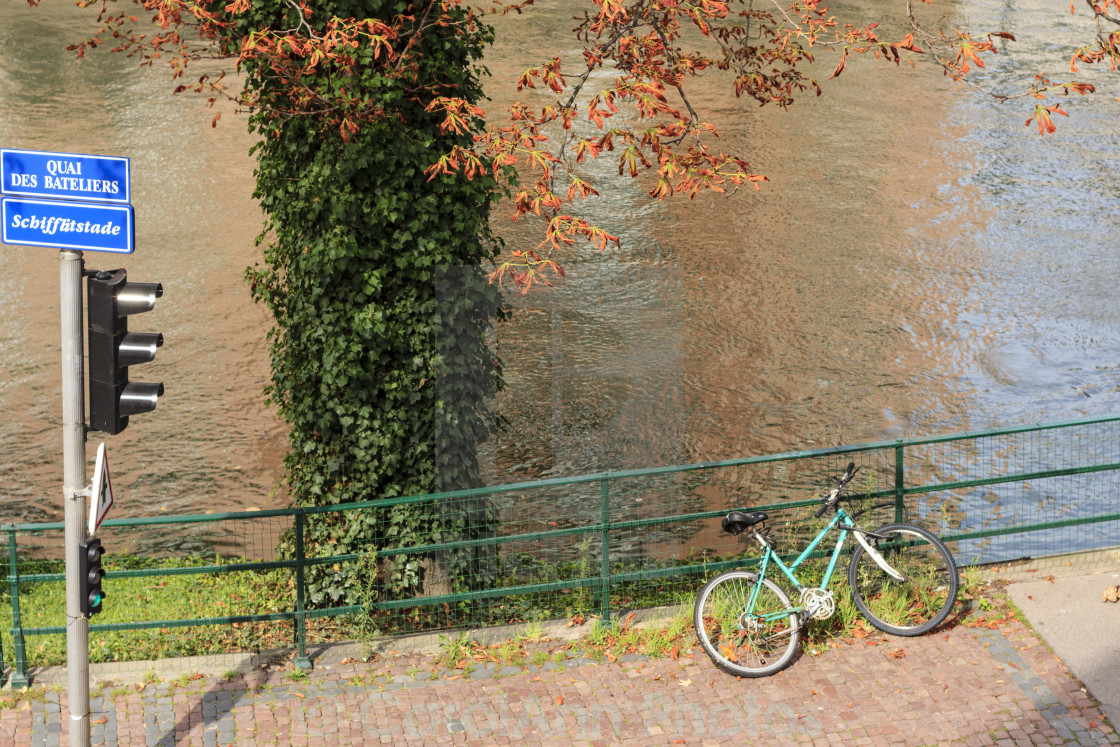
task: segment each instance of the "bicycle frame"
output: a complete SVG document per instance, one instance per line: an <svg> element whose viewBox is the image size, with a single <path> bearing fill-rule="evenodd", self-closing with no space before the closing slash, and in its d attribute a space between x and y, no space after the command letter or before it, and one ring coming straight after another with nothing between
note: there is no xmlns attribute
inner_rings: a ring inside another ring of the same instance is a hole
<svg viewBox="0 0 1120 747"><path fill-rule="evenodd" d="M760 582L765 578L770 562L774 562L799 593L807 588L797 577L794 572L816 549L830 531L840 525L840 534L818 589L825 590L830 582L849 532L853 532L870 557L885 571L899 580L904 579L863 536L865 530L859 529L853 518L841 507L837 506L835 516L816 536L795 560L787 565L764 538L756 532L755 536L764 548L758 573ZM752 588L745 612L749 615L753 614L759 591L762 585L759 583ZM763 620L778 619L788 614L789 609L760 616ZM800 614L806 610L800 601L790 609Z"/></svg>

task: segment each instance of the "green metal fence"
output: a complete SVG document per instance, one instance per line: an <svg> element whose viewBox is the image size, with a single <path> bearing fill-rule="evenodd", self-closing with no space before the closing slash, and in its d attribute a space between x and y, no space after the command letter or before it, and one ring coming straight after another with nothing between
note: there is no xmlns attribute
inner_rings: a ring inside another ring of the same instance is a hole
<svg viewBox="0 0 1120 747"><path fill-rule="evenodd" d="M297 665L310 666L308 646L362 629L385 634L492 625L582 614L609 618L623 610L688 598L710 574L744 563L745 543L720 532L718 519L731 509L766 509L777 536L793 537L813 526L814 497L851 459L864 467L853 486L860 494L853 506L868 526L906 519L942 535L962 563L983 563L1120 546L1120 415L930 438L910 439L690 465L605 473L332 507L105 521L100 532L106 547L105 612L90 623L91 661L116 661L201 652L204 638L228 650L255 650L280 642L294 646ZM58 658L65 633L61 523L7 525L10 631L4 635L3 661L16 686L28 683L29 668ZM468 516L462 534L420 546L401 545L387 532L361 553L338 554L331 546L308 546L303 533L311 521L347 522L368 511L389 527L395 512L416 507ZM331 592L354 584L373 589L394 564L411 564L423 578L421 595L397 600L370 595L367 606L340 606ZM446 569L470 567L478 578L452 577Z"/></svg>

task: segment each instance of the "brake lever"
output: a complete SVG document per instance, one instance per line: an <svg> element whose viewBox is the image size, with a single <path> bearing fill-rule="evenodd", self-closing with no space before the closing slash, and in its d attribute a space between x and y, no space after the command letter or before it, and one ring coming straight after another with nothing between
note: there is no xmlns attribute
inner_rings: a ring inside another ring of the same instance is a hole
<svg viewBox="0 0 1120 747"><path fill-rule="evenodd" d="M828 496L824 499L822 505L815 513L815 518L820 518L825 512L829 506L834 505L838 502L840 491L840 487L838 484L837 488L829 492Z"/></svg>

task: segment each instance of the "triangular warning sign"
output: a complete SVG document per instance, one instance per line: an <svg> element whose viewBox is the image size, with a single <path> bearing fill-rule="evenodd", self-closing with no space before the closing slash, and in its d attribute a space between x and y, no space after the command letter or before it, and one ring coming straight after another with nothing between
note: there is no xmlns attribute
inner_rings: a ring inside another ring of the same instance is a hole
<svg viewBox="0 0 1120 747"><path fill-rule="evenodd" d="M88 526L90 535L95 534L113 504L113 496L105 445L103 441L98 447L91 494L91 501Z"/></svg>

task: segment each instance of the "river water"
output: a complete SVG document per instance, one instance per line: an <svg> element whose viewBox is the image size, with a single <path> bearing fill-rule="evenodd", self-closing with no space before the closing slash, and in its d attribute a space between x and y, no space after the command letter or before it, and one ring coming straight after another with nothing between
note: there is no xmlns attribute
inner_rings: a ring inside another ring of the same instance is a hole
<svg viewBox="0 0 1120 747"><path fill-rule="evenodd" d="M730 195L651 203L632 182L589 206L589 214L622 236L621 251L573 250L567 257L567 278L527 296L510 293L514 318L494 331L509 386L498 406L510 425L482 449L488 483L736 457L1120 411L1120 314L1114 301L1120 186L1120 129L1114 95L1067 102L1073 116L1043 140L1025 127L1026 105L997 104L946 82L932 69L909 70L873 60L852 62L842 78L825 83L825 96L796 104L788 113L735 100L718 76L703 79L690 91L704 118L719 124L727 150L743 153L771 182ZM171 96L166 71L97 52L79 61L60 50L65 41L79 40L90 16L66 3L29 9L19 2L0 4L0 146L131 157L138 246L133 256L85 254L88 268L127 266L131 280L164 283L157 310L134 319L133 329L163 332L166 341L155 362L134 370L140 380L164 381L167 392L156 412L134 418L125 434L111 439L114 517L284 506L279 486L285 429L266 404L268 313L251 301L241 273L260 256L254 241L263 220L252 198L251 136L228 109L218 127L197 99ZM61 519L58 262L54 251L40 248L0 249L0 513L6 521ZM974 0L953 7L959 21L1014 33L1016 55L1002 54L982 73L995 84L1025 86L1037 72L1064 79L1067 53L1078 41L1075 17L1057 3ZM554 50L570 24L573 2L547 0L522 17L499 20L489 86L495 111L507 102L520 70L539 60L543 50ZM510 248L538 240L537 226L494 219ZM849 9L869 21L884 14L885 4L854 4ZM606 179L616 169L610 162L589 166L589 178ZM1107 74L1089 70L1083 77L1106 90ZM573 42L559 42L567 58L579 53ZM819 64L822 82L835 62Z"/></svg>
<svg viewBox="0 0 1120 747"><path fill-rule="evenodd" d="M519 416L487 451L495 480L550 476L720 459L1115 412L1120 404L1120 315L1112 298L1118 260L1120 181L1116 100L1109 93L1065 103L1073 115L1043 140L1024 124L1030 105L999 104L948 82L934 71L856 58L842 77L823 83L826 95L797 102L788 113L735 100L715 74L692 88L689 97L705 119L718 123L728 151L743 153L770 181L759 190L650 204L638 186L603 199L591 214L622 235L622 252L573 252L566 279L554 289L515 298L515 322L498 334L510 384L502 408ZM1068 51L1086 41L1065 8L1032 0L1009 5L973 0L955 7L960 20L976 28L1010 30L1019 40L1014 51L989 61L982 78L999 89L1024 88L1037 73L1066 80ZM517 76L532 50L546 48L565 25L566 3L537 4L548 20L503 37L489 64L496 78ZM864 23L888 15L886 3L846 3L843 8ZM1107 92L1108 71L1085 70L1083 77ZM836 61L825 55L815 74L824 82ZM609 177L615 165L601 164L592 176ZM880 36L902 38L897 22ZM528 228L515 241L534 240Z"/></svg>
<svg viewBox="0 0 1120 747"><path fill-rule="evenodd" d="M136 252L130 256L84 252L87 269L127 268L130 280L162 283L166 292L154 310L131 320L132 331L162 331L166 341L154 361L132 370L133 379L164 382L166 391L155 412L132 418L124 434L106 439L116 501L110 518L270 506L279 480L286 433L261 394L269 371L265 337L270 315L253 304L242 276L245 268L260 256L253 242L263 222L251 195L254 183L248 150L253 142L241 121L210 128L213 113L196 99L173 97L166 69L137 70L136 61L98 51L79 61L62 47L91 33L92 15L67 3L46 3L34 10L15 2L0 4L0 141L2 147L128 156L131 160L133 202L136 215ZM57 252L46 248L0 248L0 369L5 373L0 393L0 471L0 514L7 520L61 520L62 498L60 320ZM91 463L100 434L92 433L86 450Z"/></svg>

